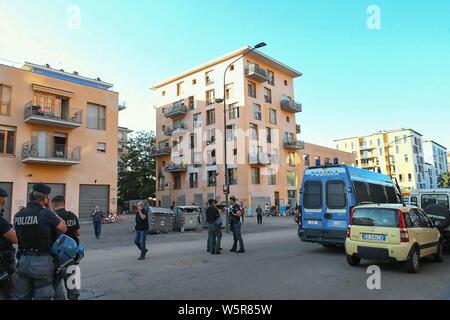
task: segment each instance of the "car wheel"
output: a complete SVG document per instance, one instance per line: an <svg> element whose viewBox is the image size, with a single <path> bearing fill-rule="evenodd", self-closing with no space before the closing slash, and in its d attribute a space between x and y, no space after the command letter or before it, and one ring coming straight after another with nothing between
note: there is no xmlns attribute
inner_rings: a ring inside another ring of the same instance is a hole
<svg viewBox="0 0 450 320"><path fill-rule="evenodd" d="M420 263L420 256L419 251L416 247L411 254L409 258L405 263L405 268L408 273L417 273L419 269Z"/></svg>
<svg viewBox="0 0 450 320"><path fill-rule="evenodd" d="M351 255L346 255L346 258L349 265L354 266L358 266L361 260L361 258L357 256Z"/></svg>
<svg viewBox="0 0 450 320"><path fill-rule="evenodd" d="M443 262L443 248L442 243L439 243L437 247L437 251L435 255L434 256L434 260L439 263Z"/></svg>

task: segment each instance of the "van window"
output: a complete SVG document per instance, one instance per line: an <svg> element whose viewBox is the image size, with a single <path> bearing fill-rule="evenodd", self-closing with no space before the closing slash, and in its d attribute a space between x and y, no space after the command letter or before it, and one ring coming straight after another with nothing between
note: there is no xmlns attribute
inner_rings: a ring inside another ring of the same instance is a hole
<svg viewBox="0 0 450 320"><path fill-rule="evenodd" d="M304 207L310 209L321 209L322 207L322 183L320 182L308 181L309 182L305 182L304 189L304 195L303 197Z"/></svg>
<svg viewBox="0 0 450 320"><path fill-rule="evenodd" d="M366 187L366 183L358 181L354 181L354 187L356 195L356 202L357 204L361 204L363 202L370 202L371 200L368 191Z"/></svg>
<svg viewBox="0 0 450 320"><path fill-rule="evenodd" d="M385 187L387 198L388 203L397 203L399 202L397 196L396 192L394 188L395 187L391 187L385 186Z"/></svg>
<svg viewBox="0 0 450 320"><path fill-rule="evenodd" d="M346 207L346 199L345 186L343 181L328 181L326 187L326 199L327 207L331 209L341 209Z"/></svg>
<svg viewBox="0 0 450 320"><path fill-rule="evenodd" d="M377 203L386 203L387 201L386 196L384 192L384 189L382 185L372 184L369 183L368 185L372 201L372 202Z"/></svg>
<svg viewBox="0 0 450 320"><path fill-rule="evenodd" d="M371 208L359 208L354 211L352 225L365 226L391 227L398 227L398 215L397 210L393 209Z"/></svg>
<svg viewBox="0 0 450 320"><path fill-rule="evenodd" d="M449 209L449 199L447 195L445 194L422 194L421 199L421 208L425 209L427 207L430 205L436 204L440 204L445 206Z"/></svg>

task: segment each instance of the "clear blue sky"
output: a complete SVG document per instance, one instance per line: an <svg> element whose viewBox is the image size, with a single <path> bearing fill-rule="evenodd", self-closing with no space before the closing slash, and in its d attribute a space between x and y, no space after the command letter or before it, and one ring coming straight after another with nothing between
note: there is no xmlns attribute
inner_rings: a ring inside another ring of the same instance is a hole
<svg viewBox="0 0 450 320"><path fill-rule="evenodd" d="M82 74L113 82L128 106L128 110L120 115L120 124L135 129L153 129L155 125L152 96L147 86L243 46L265 41L268 45L263 52L303 72L304 76L295 82L296 98L303 103L304 112L298 115L298 121L302 124L303 140L333 146L332 139L369 133L379 130L400 127L410 127L450 148L450 1L356 0L274 1L252 0L237 1L185 0L143 1L69 0L54 1L46 0L0 0L0 58L21 62L25 60L78 71ZM378 5L381 10L381 30L369 30L366 25L368 5ZM81 16L79 29L71 29L66 26L70 17L67 10L70 5L79 5Z"/></svg>

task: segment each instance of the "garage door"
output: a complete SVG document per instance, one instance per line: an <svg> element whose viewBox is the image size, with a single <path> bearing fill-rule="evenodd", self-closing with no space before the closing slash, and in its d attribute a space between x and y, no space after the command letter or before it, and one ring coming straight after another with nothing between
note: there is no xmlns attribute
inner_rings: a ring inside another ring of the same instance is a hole
<svg viewBox="0 0 450 320"><path fill-rule="evenodd" d="M171 205L169 196L167 195L163 196L162 197L162 202L161 206L164 208L170 208Z"/></svg>
<svg viewBox="0 0 450 320"><path fill-rule="evenodd" d="M54 197L58 195L61 195L65 197L65 184L54 184L44 183L51 188L51 192L49 196L50 201ZM27 190L27 195L26 199L29 200L29 194L31 193L32 189L32 187L36 184L34 183L28 183Z"/></svg>
<svg viewBox="0 0 450 320"><path fill-rule="evenodd" d="M90 220L92 212L98 204L101 210L105 213L109 211L109 185L80 185L79 202L79 216L80 220Z"/></svg>
<svg viewBox="0 0 450 320"><path fill-rule="evenodd" d="M3 216L7 221L12 222L10 221L11 217L11 213L12 193L12 188L13 184L8 182L0 182L0 188L1 188L7 191L9 196L6 201L6 204L4 210L4 216Z"/></svg>

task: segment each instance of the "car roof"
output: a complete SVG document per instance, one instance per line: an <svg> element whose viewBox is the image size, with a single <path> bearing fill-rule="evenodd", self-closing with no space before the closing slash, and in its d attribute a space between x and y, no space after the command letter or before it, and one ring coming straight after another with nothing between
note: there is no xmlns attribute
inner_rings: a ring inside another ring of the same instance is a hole
<svg viewBox="0 0 450 320"><path fill-rule="evenodd" d="M354 208L374 208L393 209L402 209L402 211L408 211L411 209L416 209L419 207L412 205L406 205L406 206L400 203L396 204L390 204L382 203L378 204L372 203L374 204L368 204L360 205Z"/></svg>

